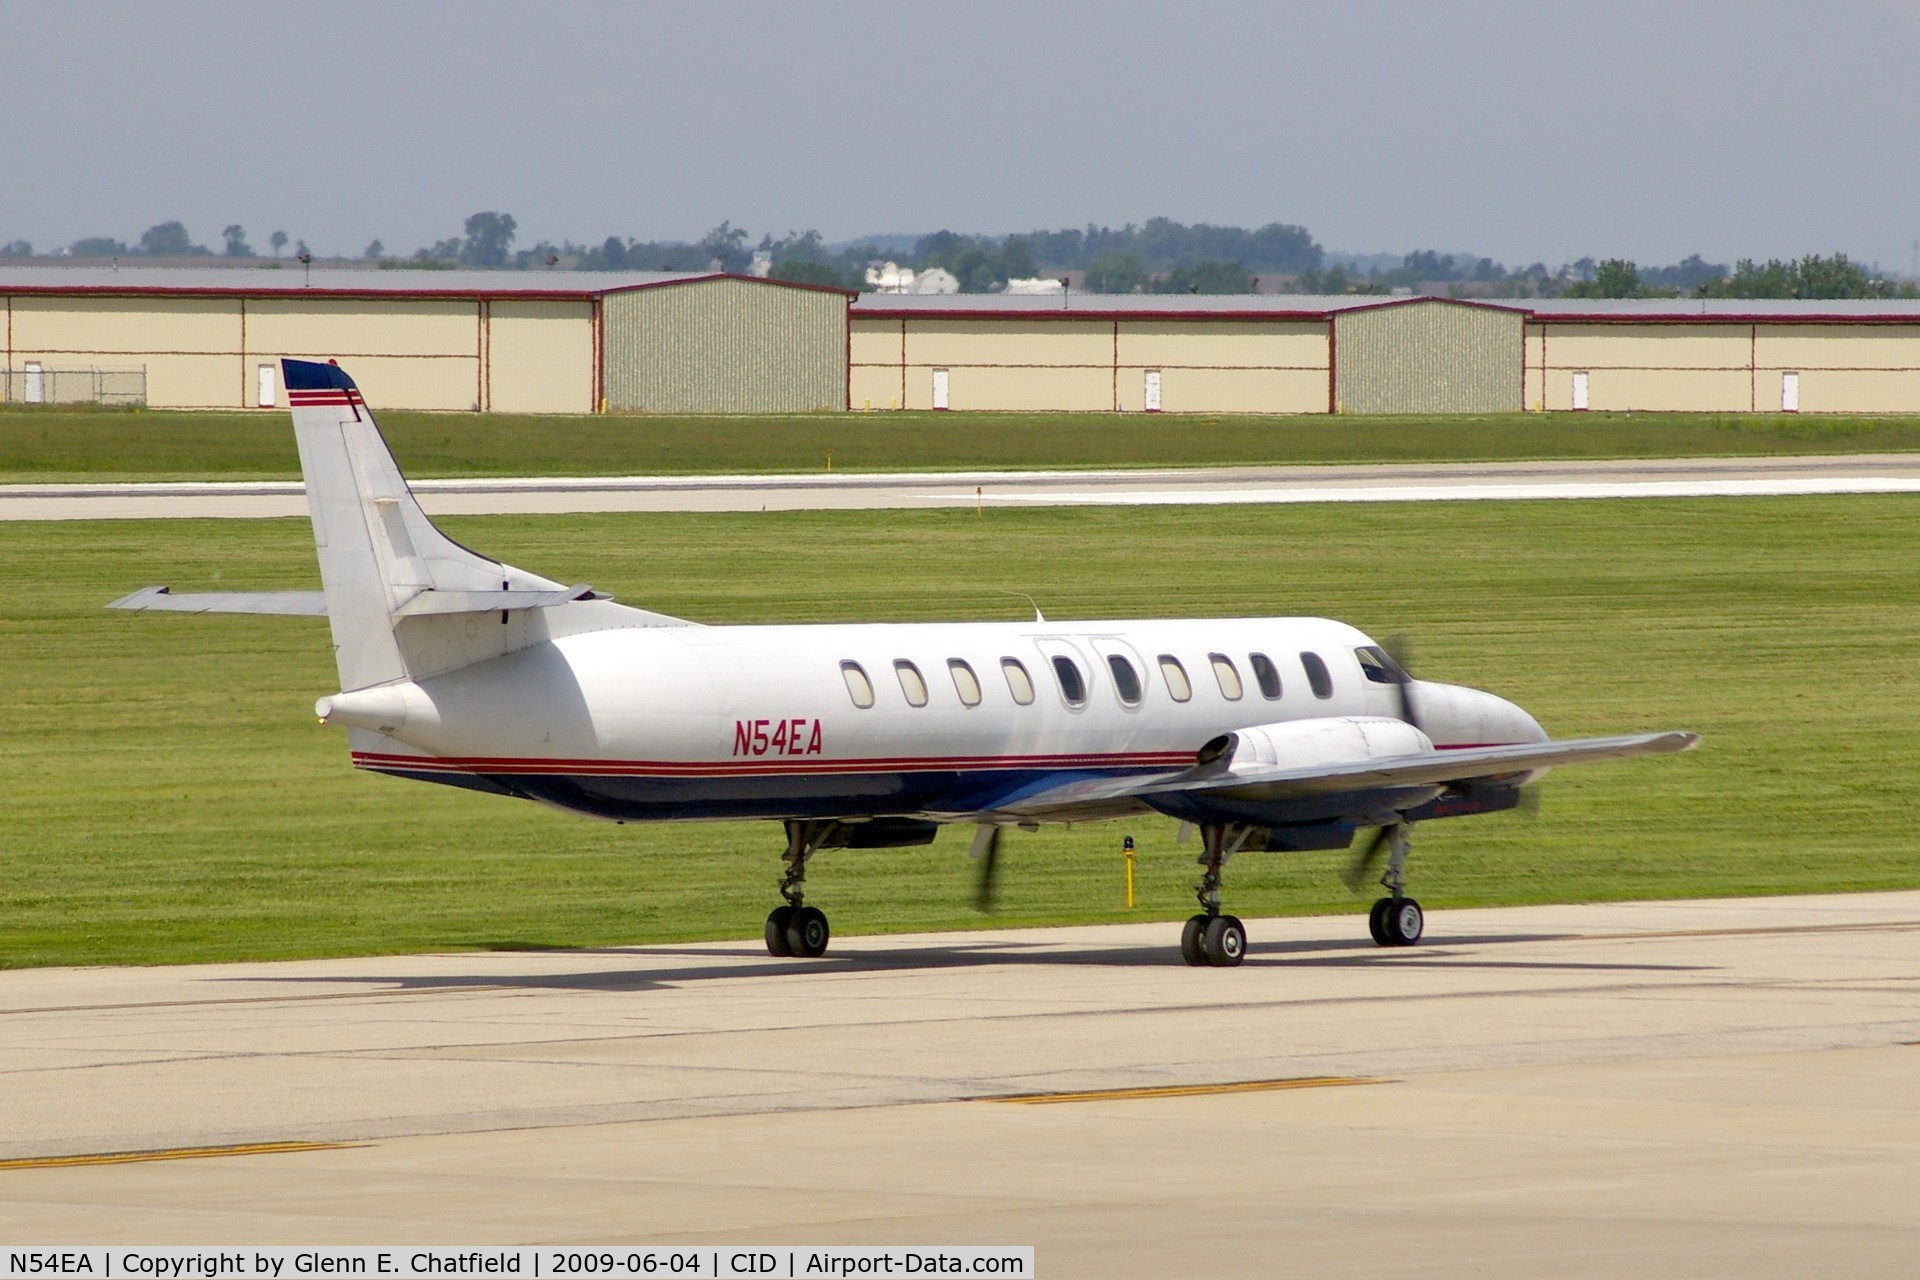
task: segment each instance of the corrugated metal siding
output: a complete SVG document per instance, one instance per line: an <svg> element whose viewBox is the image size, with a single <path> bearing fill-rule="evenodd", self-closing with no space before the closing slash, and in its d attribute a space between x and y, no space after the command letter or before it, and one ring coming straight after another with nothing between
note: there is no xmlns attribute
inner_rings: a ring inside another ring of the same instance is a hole
<svg viewBox="0 0 1920 1280"><path fill-rule="evenodd" d="M618 411L675 412L793 412L845 408L847 380L847 305L844 295L736 280L713 280L609 294L603 303L603 383L609 408Z"/></svg>
<svg viewBox="0 0 1920 1280"><path fill-rule="evenodd" d="M1335 400L1341 411L1352 413L1397 413L1497 412L1521 409L1521 363L1523 355L1523 317L1519 313L1430 301L1343 313L1335 317Z"/></svg>

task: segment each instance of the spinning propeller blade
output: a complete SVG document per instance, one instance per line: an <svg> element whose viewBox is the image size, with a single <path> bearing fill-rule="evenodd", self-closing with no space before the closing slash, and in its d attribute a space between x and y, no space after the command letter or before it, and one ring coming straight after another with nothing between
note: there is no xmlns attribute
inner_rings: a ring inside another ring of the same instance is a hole
<svg viewBox="0 0 1920 1280"><path fill-rule="evenodd" d="M1394 635L1383 640L1380 646L1392 661L1395 667L1395 686L1398 699L1399 718L1417 729L1422 728L1412 691L1413 676L1410 671L1412 659L1412 647L1406 635Z"/></svg>
<svg viewBox="0 0 1920 1280"><path fill-rule="evenodd" d="M1378 828L1375 836L1352 861L1342 878L1351 892L1360 893L1363 885L1371 876L1391 840L1393 825L1384 825Z"/></svg>
<svg viewBox="0 0 1920 1280"><path fill-rule="evenodd" d="M976 836L972 853L980 861L980 871L976 886L975 909L985 914L994 911L996 896L997 861L1002 829L997 826L983 826Z"/></svg>

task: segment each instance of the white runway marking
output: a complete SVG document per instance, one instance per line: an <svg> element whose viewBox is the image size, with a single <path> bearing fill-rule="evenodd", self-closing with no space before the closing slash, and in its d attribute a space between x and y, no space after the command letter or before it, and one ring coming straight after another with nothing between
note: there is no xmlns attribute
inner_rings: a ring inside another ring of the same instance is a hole
<svg viewBox="0 0 1920 1280"><path fill-rule="evenodd" d="M1362 503L1440 501L1603 499L1783 496L1841 494L1920 493L1920 478L1865 476L1590 483L1584 482L1510 484L1490 483L1412 486L1404 485L1215 488L1200 490L1152 490L1097 493L1048 492L983 495L983 500L1008 505L1207 505L1294 503Z"/></svg>

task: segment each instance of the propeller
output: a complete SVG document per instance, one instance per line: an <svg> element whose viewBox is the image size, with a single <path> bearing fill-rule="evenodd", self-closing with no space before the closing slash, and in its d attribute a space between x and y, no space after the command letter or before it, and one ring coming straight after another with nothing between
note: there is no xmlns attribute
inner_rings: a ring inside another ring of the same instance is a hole
<svg viewBox="0 0 1920 1280"><path fill-rule="evenodd" d="M1406 635L1394 635L1384 639L1380 645L1393 664L1392 676L1398 699L1399 718L1417 729L1423 729L1412 692L1414 678L1411 674L1412 646Z"/></svg>
<svg viewBox="0 0 1920 1280"><path fill-rule="evenodd" d="M1353 860L1343 875L1343 880L1351 893L1360 893L1365 882L1372 878L1382 856L1390 846L1394 827L1404 824L1385 824L1378 828L1374 837Z"/></svg>
<svg viewBox="0 0 1920 1280"><path fill-rule="evenodd" d="M998 825L984 824L978 828L970 854L981 863L975 894L975 909L983 913L992 913L995 907L998 851L1001 837L1001 829Z"/></svg>

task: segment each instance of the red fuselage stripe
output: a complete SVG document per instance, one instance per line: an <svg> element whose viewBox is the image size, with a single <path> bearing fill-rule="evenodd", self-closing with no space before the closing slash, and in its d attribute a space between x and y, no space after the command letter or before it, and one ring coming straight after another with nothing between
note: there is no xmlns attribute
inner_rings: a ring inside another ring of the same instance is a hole
<svg viewBox="0 0 1920 1280"><path fill-rule="evenodd" d="M422 757L355 752L352 762L365 768L498 774L548 774L659 777L703 777L772 774L821 774L976 771L1047 768L1055 769L1184 767L1195 762L1192 752L1171 752L1075 755L831 760L806 758L784 759L768 758L710 761L660 761L463 757Z"/></svg>

